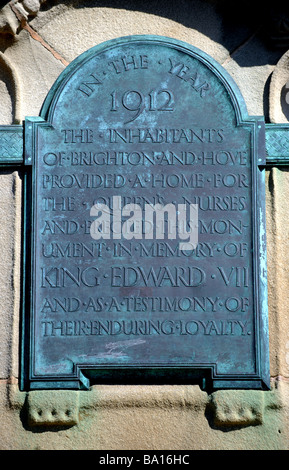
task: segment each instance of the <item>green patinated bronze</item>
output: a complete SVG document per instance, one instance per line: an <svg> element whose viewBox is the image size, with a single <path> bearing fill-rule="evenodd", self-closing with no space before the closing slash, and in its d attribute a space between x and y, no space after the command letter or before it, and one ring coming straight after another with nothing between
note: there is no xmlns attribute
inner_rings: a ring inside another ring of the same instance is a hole
<svg viewBox="0 0 289 470"><path fill-rule="evenodd" d="M25 125L24 180L26 195L32 202L26 205L24 242L25 250L25 277L23 301L23 388L80 388L99 381L128 382L197 382L208 388L269 388L269 374L266 274L265 195L264 169L266 165L265 146L265 126L263 118L248 116L244 100L232 79L212 58L186 43L157 36L134 36L107 42L89 50L69 65L53 86L44 103L40 117L27 118ZM90 227L94 219L89 211L95 203L103 203L113 212L113 197L119 197L122 205L134 204L144 210L146 204L199 205L199 241L195 250L181 252L178 239L146 239L142 232L138 238L109 237L96 240L91 236Z"/></svg>

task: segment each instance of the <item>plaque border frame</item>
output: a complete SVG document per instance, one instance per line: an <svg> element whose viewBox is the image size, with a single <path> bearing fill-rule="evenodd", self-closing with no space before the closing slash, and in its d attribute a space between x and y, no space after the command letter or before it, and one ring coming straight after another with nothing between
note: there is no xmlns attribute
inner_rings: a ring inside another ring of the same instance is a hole
<svg viewBox="0 0 289 470"><path fill-rule="evenodd" d="M121 377L123 372L132 371L140 374L140 381L144 372L149 372L154 383L164 383L158 380L163 371L164 376L170 372L180 372L180 381L186 383L183 375L192 372L192 377L206 389L270 389L267 284L266 250L265 203L265 169L266 164L265 145L265 126L263 117L248 115L246 105L239 89L232 78L222 66L204 52L189 44L173 39L160 36L141 35L114 39L93 47L79 56L64 70L50 90L43 104L39 117L27 117L24 128L25 135L24 162L26 169L23 180L25 202L23 216L24 223L23 238L23 269L24 267L22 298L22 320L23 338L21 350L22 363L21 370L21 389L88 389L90 384L90 374L86 375L83 370L90 372L98 370L100 375L93 378L102 382L108 371L118 372ZM252 156L258 157L251 163L252 181L252 203L251 221L253 232L254 251L252 257L253 264L255 315L255 344L256 370L255 374L216 374L216 364L187 365L183 364L156 364L152 367L133 363L128 366L113 365L75 364L73 374L63 374L52 376L36 376L33 371L34 357L33 342L35 338L32 333L34 316L33 311L27 314L32 304L33 286L33 260L34 214L35 196L33 192L35 188L34 160L37 155L37 126L51 126L54 108L62 90L75 72L94 55L108 49L128 44L146 44L149 42L178 49L203 62L222 83L228 92L235 110L237 122L236 126L251 126ZM179 374L173 374L174 379Z"/></svg>

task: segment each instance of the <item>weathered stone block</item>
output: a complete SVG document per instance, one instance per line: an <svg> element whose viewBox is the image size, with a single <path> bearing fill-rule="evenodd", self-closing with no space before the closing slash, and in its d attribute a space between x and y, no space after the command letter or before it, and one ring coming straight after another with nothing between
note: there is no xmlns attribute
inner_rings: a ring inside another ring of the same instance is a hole
<svg viewBox="0 0 289 470"><path fill-rule="evenodd" d="M78 404L78 392L74 391L57 390L49 392L41 391L30 392L28 395L27 405L28 423L29 426L72 426L78 423L78 413L79 409Z"/></svg>
<svg viewBox="0 0 289 470"><path fill-rule="evenodd" d="M236 391L229 390L227 391L218 391L212 395L212 404L214 411L214 425L222 427L242 427L262 424L263 420L264 402L264 392L252 391L242 391L244 390Z"/></svg>

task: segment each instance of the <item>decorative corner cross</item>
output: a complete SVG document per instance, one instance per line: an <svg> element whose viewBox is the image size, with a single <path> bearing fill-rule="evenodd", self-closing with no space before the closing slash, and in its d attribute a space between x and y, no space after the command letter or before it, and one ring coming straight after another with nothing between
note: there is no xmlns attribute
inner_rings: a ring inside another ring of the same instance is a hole
<svg viewBox="0 0 289 470"><path fill-rule="evenodd" d="M279 166L289 165L289 124L265 124L265 135L266 157L266 166L273 165L281 165Z"/></svg>

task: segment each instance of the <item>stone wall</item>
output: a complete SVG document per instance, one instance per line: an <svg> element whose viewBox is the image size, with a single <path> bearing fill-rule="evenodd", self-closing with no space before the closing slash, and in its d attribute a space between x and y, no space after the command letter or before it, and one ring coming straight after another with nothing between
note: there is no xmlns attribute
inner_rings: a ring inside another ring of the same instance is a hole
<svg viewBox="0 0 289 470"><path fill-rule="evenodd" d="M21 262L22 172L19 166L0 169L0 243L1 259L0 282L1 315L0 344L0 449L34 450L67 449L143 449L282 450L289 450L289 320L288 219L289 179L288 166L272 165L266 168L268 264L271 391L235 390L219 391L208 394L195 385L95 385L88 391L19 391L19 354ZM287 123L289 114L288 84L289 78L289 14L276 3L265 11L263 4L244 2L237 6L226 0L215 1L193 0L139 2L135 0L65 1L13 0L4 5L0 13L0 125L19 124L28 116L37 116L47 94L57 77L74 58L91 47L108 39L137 34L157 34L185 41L199 48L211 56L229 72L242 92L250 115L264 115L267 123Z"/></svg>

